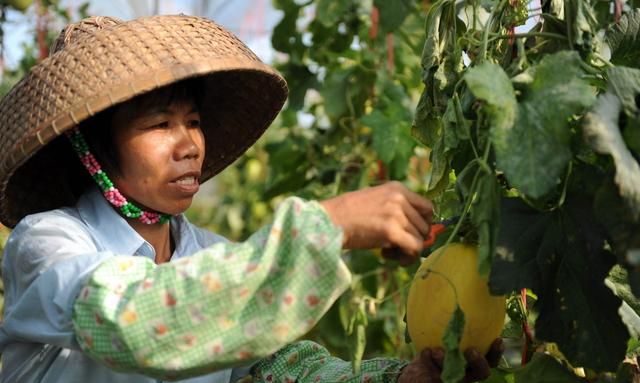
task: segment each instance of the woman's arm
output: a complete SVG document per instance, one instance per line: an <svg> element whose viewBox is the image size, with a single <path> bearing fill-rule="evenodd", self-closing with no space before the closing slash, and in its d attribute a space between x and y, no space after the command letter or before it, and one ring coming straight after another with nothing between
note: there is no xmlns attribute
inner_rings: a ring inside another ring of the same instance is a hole
<svg viewBox="0 0 640 383"><path fill-rule="evenodd" d="M322 316L350 283L350 273L340 257L342 244L342 231L333 224L319 203L290 198L276 212L274 222L241 243L219 243L192 256L159 266L144 257L113 257L98 267L82 290L74 306L73 320L79 345L92 357L119 371L137 372L156 377L173 379L197 375L265 357L308 331Z"/></svg>
<svg viewBox="0 0 640 383"><path fill-rule="evenodd" d="M58 211L53 211L26 217L14 228L5 246L2 261L2 276L4 284L4 317L0 327L0 354L6 344L13 342L42 343L73 349L79 349L75 336L71 319L73 303L85 282L96 268L107 259L113 257L112 253L98 251L80 219Z"/></svg>

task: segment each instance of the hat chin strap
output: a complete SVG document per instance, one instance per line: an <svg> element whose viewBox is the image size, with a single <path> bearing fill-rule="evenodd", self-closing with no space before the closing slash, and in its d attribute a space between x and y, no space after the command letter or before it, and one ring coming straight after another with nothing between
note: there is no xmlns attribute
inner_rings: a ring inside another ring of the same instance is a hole
<svg viewBox="0 0 640 383"><path fill-rule="evenodd" d="M101 190L103 195L106 199L123 217L136 219L145 224L167 223L172 218L170 214L146 211L140 208L126 199L116 187L104 171L94 156L90 151L87 143L79 128L76 127L66 132L71 144L84 166Z"/></svg>

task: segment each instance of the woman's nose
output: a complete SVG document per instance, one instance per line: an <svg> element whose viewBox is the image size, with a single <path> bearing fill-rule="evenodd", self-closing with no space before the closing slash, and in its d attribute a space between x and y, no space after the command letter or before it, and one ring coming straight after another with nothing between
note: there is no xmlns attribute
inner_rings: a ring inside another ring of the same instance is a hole
<svg viewBox="0 0 640 383"><path fill-rule="evenodd" d="M182 123L176 130L176 145L175 152L176 160L189 159L198 159L203 155L204 147L204 138L200 129L188 128Z"/></svg>

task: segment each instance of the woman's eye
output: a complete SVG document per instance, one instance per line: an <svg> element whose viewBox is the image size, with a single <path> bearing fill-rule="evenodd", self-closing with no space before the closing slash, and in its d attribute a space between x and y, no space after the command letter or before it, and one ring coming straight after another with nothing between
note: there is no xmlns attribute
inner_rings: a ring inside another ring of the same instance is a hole
<svg viewBox="0 0 640 383"><path fill-rule="evenodd" d="M169 127L169 122L167 121L163 121L159 123L153 126L153 127L158 128L165 128Z"/></svg>
<svg viewBox="0 0 640 383"><path fill-rule="evenodd" d="M198 119L193 119L195 120L190 120L189 122L189 126L192 127L199 127L200 125L200 120Z"/></svg>

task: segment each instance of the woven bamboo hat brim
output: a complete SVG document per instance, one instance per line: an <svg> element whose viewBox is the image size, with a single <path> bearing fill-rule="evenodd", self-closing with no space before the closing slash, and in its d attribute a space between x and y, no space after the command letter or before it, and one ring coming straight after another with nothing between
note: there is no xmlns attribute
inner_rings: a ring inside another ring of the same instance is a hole
<svg viewBox="0 0 640 383"><path fill-rule="evenodd" d="M75 173L69 170L80 164L60 135L98 112L152 90L189 78L201 78L204 86L204 98L201 122L206 142L206 153L200 182L205 181L226 167L250 147L272 122L286 100L287 88L285 80L272 68L264 64L236 37L211 21L203 18L180 15L150 17L123 22L113 19L92 18L89 24L99 22L98 28L82 28L68 41L62 34L53 47L54 53L31 70L7 95L0 103L0 221L11 228L26 215L74 204L79 196L73 191Z"/></svg>

